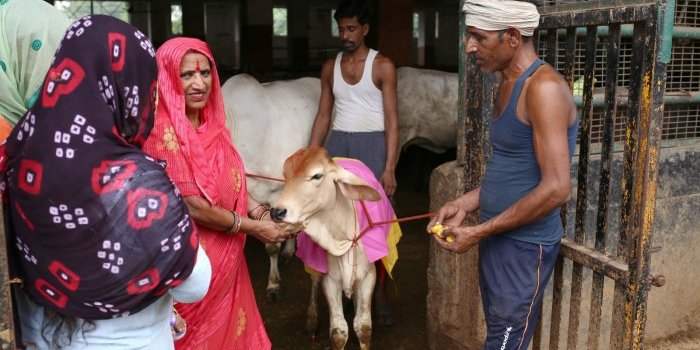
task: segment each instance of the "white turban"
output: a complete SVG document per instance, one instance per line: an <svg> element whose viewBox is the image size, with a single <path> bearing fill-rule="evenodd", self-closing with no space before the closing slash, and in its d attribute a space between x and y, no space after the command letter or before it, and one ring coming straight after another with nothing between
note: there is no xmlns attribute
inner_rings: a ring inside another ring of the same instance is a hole
<svg viewBox="0 0 700 350"><path fill-rule="evenodd" d="M463 8L465 15L465 22L467 26L472 26L482 30L495 31L504 30L510 28L516 29L524 36L532 36L539 23L540 16L535 5L524 1L502 0L467 0Z"/></svg>

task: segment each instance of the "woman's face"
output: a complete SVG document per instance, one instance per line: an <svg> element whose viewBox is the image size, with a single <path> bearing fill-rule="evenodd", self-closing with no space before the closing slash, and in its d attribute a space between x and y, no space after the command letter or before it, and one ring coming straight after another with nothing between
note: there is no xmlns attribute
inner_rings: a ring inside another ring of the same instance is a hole
<svg viewBox="0 0 700 350"><path fill-rule="evenodd" d="M211 75L211 67L208 59L205 55L198 53L192 52L184 55L180 68L180 77L183 89L185 95L186 109L190 111L197 111L202 109L207 103L211 89L212 78Z"/></svg>

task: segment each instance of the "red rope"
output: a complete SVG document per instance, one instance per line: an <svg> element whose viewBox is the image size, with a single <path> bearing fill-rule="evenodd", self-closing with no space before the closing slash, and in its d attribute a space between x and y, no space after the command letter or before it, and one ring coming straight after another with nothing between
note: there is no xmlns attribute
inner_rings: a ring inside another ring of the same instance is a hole
<svg viewBox="0 0 700 350"><path fill-rule="evenodd" d="M394 223L398 223L423 219L432 217L436 214L429 212L424 214L416 215L388 220L376 222L372 221L371 215L369 213L364 202L365 201L360 201L361 206L368 220L368 226L361 230L359 234L353 240L353 244L356 244L358 240L371 229L377 226L382 225ZM257 178L272 181L285 182L285 180L277 178L271 177L250 173L246 173L246 177Z"/></svg>
<svg viewBox="0 0 700 350"><path fill-rule="evenodd" d="M353 244L356 244L359 240L363 236L371 229L377 226L381 225L411 221L413 221L432 217L436 214L430 212L423 214L410 216L401 218L376 222L372 221L371 215L369 213L364 202L365 201L360 201L362 209L366 216L368 220L368 226L361 230L359 234L353 240Z"/></svg>
<svg viewBox="0 0 700 350"><path fill-rule="evenodd" d="M252 178L256 178L273 181L281 182L285 182L285 180L277 178L260 175L250 173L246 173L246 176Z"/></svg>

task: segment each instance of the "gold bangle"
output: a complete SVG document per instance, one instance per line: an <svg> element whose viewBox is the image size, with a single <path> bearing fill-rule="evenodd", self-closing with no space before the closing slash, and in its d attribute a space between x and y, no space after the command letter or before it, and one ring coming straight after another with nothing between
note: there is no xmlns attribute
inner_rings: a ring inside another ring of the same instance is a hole
<svg viewBox="0 0 700 350"><path fill-rule="evenodd" d="M230 227L226 230L226 233L230 234L234 234L240 230L242 220L241 220L240 216L237 212L233 211L231 211L231 212L233 216L233 222Z"/></svg>

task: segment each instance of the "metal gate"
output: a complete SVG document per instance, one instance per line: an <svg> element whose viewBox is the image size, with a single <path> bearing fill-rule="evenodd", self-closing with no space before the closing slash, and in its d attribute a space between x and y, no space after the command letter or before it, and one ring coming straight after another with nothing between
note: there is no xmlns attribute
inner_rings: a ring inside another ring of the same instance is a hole
<svg viewBox="0 0 700 350"><path fill-rule="evenodd" d="M574 203L568 210L561 210L566 233L553 277L551 307L541 311L548 319L550 329L544 329L541 321L533 340L533 349L560 349L565 331L566 349L575 349L585 339L588 349L641 349L644 334L647 294L651 285L663 285L663 277L652 278L650 272L651 237L654 214L658 155L663 114L663 99L668 48L662 44L667 13L673 20L673 6L667 11L667 1L614 0L604 1L577 1L567 5L548 0L540 7L541 21L536 41L544 59L559 70L569 83L579 104L580 132L578 146L577 186ZM473 60L465 55L460 41L460 115L464 142L458 145L458 160L464 165L467 191L478 185L488 153L487 125L492 114L497 80L493 75L481 73ZM609 344L600 344L605 281L614 284L612 306L607 316L611 318ZM623 151L618 194L611 191L613 152L617 149ZM594 106L602 107L602 136L591 144L591 134ZM621 67L620 43L623 36L633 38L629 67ZM570 290L568 316L563 311L565 263L571 263ZM582 300L589 297L590 305L587 335L580 334L579 325L582 315ZM611 226L610 203L619 203L619 223L613 233ZM599 154L599 169L595 172L589 171L592 148ZM585 270L591 270L591 289L584 292L583 275ZM624 130L622 141L615 143L614 126L621 123ZM592 202L597 209L587 226L587 209ZM595 81L593 72L602 70L605 82ZM605 51L602 59L596 55L601 44ZM621 85L618 80L623 75L629 82ZM583 58L575 56L577 50L584 50ZM588 188L590 183L597 184L597 189ZM462 22L461 33L467 33ZM567 217L574 218L573 222L567 223ZM564 320L569 326L563 329Z"/></svg>

